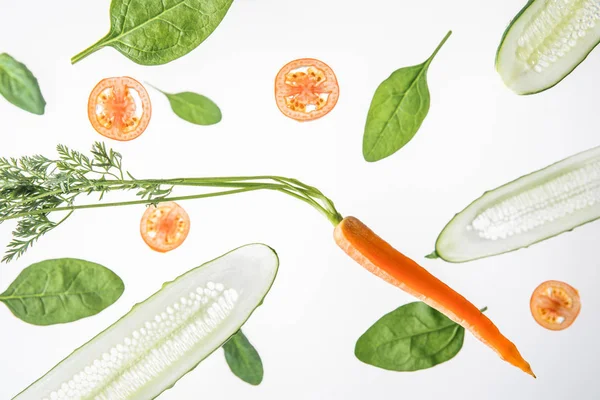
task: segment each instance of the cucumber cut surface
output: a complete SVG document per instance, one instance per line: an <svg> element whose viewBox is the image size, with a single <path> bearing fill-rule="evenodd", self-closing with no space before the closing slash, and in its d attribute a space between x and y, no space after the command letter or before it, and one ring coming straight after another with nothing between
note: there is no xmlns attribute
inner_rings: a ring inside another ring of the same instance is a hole
<svg viewBox="0 0 600 400"><path fill-rule="evenodd" d="M486 193L458 214L448 223L439 236L436 243L436 255L449 262L463 262L504 253L528 246L572 229L586 223L600 218L600 146L572 156Z"/></svg>
<svg viewBox="0 0 600 400"><path fill-rule="evenodd" d="M531 0L513 20L504 34L497 53L496 68L506 85L518 94L534 94L553 87L568 75L581 63L600 41L600 0Z"/></svg>
<svg viewBox="0 0 600 400"><path fill-rule="evenodd" d="M275 278L279 264L277 254L266 245L252 244L237 249L186 273L175 280L164 285L161 290L143 302L138 304L125 316L77 350L13 399L21 400L93 399L98 400L152 399L172 386L183 376L235 334L263 300Z"/></svg>

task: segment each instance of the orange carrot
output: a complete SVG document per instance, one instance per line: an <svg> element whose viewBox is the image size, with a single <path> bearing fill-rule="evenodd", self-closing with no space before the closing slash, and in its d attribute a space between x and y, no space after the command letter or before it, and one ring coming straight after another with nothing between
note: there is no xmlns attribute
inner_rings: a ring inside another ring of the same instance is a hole
<svg viewBox="0 0 600 400"><path fill-rule="evenodd" d="M457 323L472 332L474 336L497 352L502 359L535 377L529 364L523 358L514 344L501 334L497 327L479 309L458 293L424 269L415 262L398 251L378 236L364 224L354 217L346 217L336 226L334 234L336 243L353 259L372 273L412 295L441 312Z"/></svg>

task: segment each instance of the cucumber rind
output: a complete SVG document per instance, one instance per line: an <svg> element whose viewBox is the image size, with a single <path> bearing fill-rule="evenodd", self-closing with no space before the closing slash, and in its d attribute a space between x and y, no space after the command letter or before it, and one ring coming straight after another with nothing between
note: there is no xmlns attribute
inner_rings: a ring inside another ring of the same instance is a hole
<svg viewBox="0 0 600 400"><path fill-rule="evenodd" d="M529 0L527 3L517 14L511 21L503 33L501 40L496 52L495 63L495 67L507 87L508 87L517 94L525 96L537 94L553 88L560 83L572 73L580 64L584 62L591 53L600 43L600 36L597 42L590 47L589 51L580 57L578 61L575 61L571 68L565 71L558 79L547 85L537 89L527 90L517 90L508 83L503 75L501 61L502 52L509 34L522 15L537 1L542 1L540 0Z"/></svg>
<svg viewBox="0 0 600 400"><path fill-rule="evenodd" d="M185 372L176 378L161 391L155 395L152 399L156 398L166 391L170 389L182 378L194 369L205 359L217 350L233 336L247 321L258 307L263 304L264 299L269 292L277 276L279 265L279 258L276 251L269 246L259 243L251 243L232 250L184 273L171 281L165 282L160 289L145 300L132 306L131 310L108 327L96 335L91 339L76 349L47 372L14 397L13 400L24 400L29 399L26 392L42 381L58 368L62 366L69 358L77 354L88 345L93 343L97 339L103 337L103 334L128 317L133 315L141 305L154 299L171 285L179 282L187 276L199 270L240 250L255 246L259 246L271 252L274 257L273 274L269 283L265 288L261 298L249 312L245 318L240 319L237 329L233 330L218 346L215 346Z"/></svg>
<svg viewBox="0 0 600 400"><path fill-rule="evenodd" d="M520 192L509 192L510 187L526 182L531 181L523 190L533 187L536 182L536 178L544 178L544 174L551 174L550 177L559 175L561 171L568 172L577 166L585 165L588 161L598 161L600 157L600 146L598 146L563 159L531 173L520 177L496 188L485 192L452 218L443 228L436 241L434 254L445 261L453 263L462 263L507 253L526 248L564 233L572 231L576 228L600 219L600 213L596 216L577 224L570 225L566 228L547 235L540 235L539 239L529 241L502 251L483 251L478 254L473 254L467 257L452 256L452 244L460 242L461 238L454 240L450 239L456 236L456 232L466 228L462 222L464 215L471 212L491 197L494 201L490 204L497 203ZM507 191L504 196L495 199L492 197L502 191ZM549 179L537 180L537 184L542 184ZM470 239L465 236L462 244Z"/></svg>

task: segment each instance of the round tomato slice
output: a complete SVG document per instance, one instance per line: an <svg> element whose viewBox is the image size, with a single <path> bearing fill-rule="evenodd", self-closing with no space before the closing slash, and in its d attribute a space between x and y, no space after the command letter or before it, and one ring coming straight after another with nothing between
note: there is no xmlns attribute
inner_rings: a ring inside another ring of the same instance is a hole
<svg viewBox="0 0 600 400"><path fill-rule="evenodd" d="M547 329L552 330L562 330L568 328L575 320L580 312L581 304L579 295L577 290L564 282L551 280L543 283L536 288L532 295L530 303L531 313L538 324Z"/></svg>
<svg viewBox="0 0 600 400"><path fill-rule="evenodd" d="M175 202L160 203L156 206L152 205L147 208L143 215L140 225L141 236L147 245L154 250L160 252L168 252L180 246L185 240L189 232L190 226L190 220L188 215L184 209Z"/></svg>
<svg viewBox="0 0 600 400"><path fill-rule="evenodd" d="M316 59L306 58L293 61L285 65L276 76L275 85L275 96L278 107L283 114L293 119L300 121L314 120L324 116L334 108L339 97L339 87L333 70L326 64Z"/></svg>
<svg viewBox="0 0 600 400"><path fill-rule="evenodd" d="M151 104L149 96L145 88L137 81L129 77L114 77L104 79L98 83L91 93L88 102L88 117L95 130L102 135L108 138L123 141L128 141L136 138L142 134L148 126L151 116Z"/></svg>

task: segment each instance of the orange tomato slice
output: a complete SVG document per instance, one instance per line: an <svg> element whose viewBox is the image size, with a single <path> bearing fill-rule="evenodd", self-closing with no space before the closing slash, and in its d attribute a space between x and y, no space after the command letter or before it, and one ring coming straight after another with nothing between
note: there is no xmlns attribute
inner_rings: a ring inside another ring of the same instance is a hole
<svg viewBox="0 0 600 400"><path fill-rule="evenodd" d="M88 117L95 130L105 137L121 141L128 141L136 138L142 134L148 126L151 116L151 104L149 96L145 88L137 81L129 77L115 77L104 79L97 84L90 94L88 105Z"/></svg>
<svg viewBox="0 0 600 400"><path fill-rule="evenodd" d="M335 106L339 97L339 86L333 70L326 64L316 59L305 58L293 61L285 65L276 76L275 85L275 97L278 108L286 116L299 121L306 121L318 119L330 112Z"/></svg>
<svg viewBox="0 0 600 400"><path fill-rule="evenodd" d="M547 329L556 331L568 328L575 320L580 312L581 304L579 295L577 290L571 286L563 282L550 280L543 283L536 288L532 295L530 302L531 313L538 324Z"/></svg>
<svg viewBox="0 0 600 400"><path fill-rule="evenodd" d="M152 249L159 252L168 252L180 246L185 240L189 232L190 226L190 220L188 215L184 209L175 202L160 203L156 206L152 205L147 208L143 215L140 225L140 232L143 239L148 246Z"/></svg>

